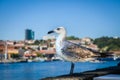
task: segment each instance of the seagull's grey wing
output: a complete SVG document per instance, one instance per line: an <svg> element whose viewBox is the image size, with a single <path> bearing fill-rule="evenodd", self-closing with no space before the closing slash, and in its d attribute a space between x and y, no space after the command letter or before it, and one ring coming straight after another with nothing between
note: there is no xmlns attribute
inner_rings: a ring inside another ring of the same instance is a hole
<svg viewBox="0 0 120 80"><path fill-rule="evenodd" d="M70 57L73 57L81 59L82 58L89 58L97 55L94 53L94 52L87 48L80 45L81 44L76 44L68 41L64 41L63 44L64 45L63 50L63 54L64 54Z"/></svg>
<svg viewBox="0 0 120 80"><path fill-rule="evenodd" d="M76 47L80 45L81 44L77 44L67 41L63 41L63 47L66 48L73 46L77 46Z"/></svg>

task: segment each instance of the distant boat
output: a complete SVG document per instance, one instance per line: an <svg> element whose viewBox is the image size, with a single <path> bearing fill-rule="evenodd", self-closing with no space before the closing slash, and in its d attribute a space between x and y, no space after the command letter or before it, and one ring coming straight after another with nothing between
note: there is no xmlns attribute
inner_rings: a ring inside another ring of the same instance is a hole
<svg viewBox="0 0 120 80"><path fill-rule="evenodd" d="M116 59L120 58L114 55L113 58L113 60L118 60Z"/></svg>
<svg viewBox="0 0 120 80"><path fill-rule="evenodd" d="M27 62L32 62L32 60L30 59L28 59Z"/></svg>
<svg viewBox="0 0 120 80"><path fill-rule="evenodd" d="M46 60L43 58L38 57L33 60L33 61L38 62L41 61L39 62L44 62Z"/></svg>
<svg viewBox="0 0 120 80"><path fill-rule="evenodd" d="M60 57L56 56L54 57L52 57L52 61L58 61L62 60Z"/></svg>
<svg viewBox="0 0 120 80"><path fill-rule="evenodd" d="M46 60L43 58L39 58L40 61L43 62Z"/></svg>

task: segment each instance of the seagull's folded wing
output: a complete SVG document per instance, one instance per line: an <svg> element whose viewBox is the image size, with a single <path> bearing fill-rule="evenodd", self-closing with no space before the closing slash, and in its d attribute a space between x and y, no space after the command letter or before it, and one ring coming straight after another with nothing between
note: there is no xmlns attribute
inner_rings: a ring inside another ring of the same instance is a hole
<svg viewBox="0 0 120 80"><path fill-rule="evenodd" d="M80 59L85 58L89 58L100 55L96 53L90 49L87 48L80 45L81 44L76 44L68 41L64 41L63 44L64 45L63 50L63 54L67 55L67 56L76 58Z"/></svg>

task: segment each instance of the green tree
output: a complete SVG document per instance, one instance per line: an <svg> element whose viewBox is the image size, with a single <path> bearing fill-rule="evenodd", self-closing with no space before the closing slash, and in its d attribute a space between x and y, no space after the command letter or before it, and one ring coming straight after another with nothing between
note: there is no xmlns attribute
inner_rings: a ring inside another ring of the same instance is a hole
<svg viewBox="0 0 120 80"><path fill-rule="evenodd" d="M39 45L40 43L40 41L39 40L35 40L34 45Z"/></svg>
<svg viewBox="0 0 120 80"><path fill-rule="evenodd" d="M79 40L79 38L74 36L69 36L65 38L68 40Z"/></svg>
<svg viewBox="0 0 120 80"><path fill-rule="evenodd" d="M21 56L18 54L13 54L15 53L11 54L11 58L16 59L17 59Z"/></svg>
<svg viewBox="0 0 120 80"><path fill-rule="evenodd" d="M101 38L97 38L93 41L95 45L96 43L100 49L104 51L104 50L107 51L120 50L120 38L106 37L99 37Z"/></svg>
<svg viewBox="0 0 120 80"><path fill-rule="evenodd" d="M41 45L47 44L47 41L46 40L42 40L41 38L40 42L40 46Z"/></svg>

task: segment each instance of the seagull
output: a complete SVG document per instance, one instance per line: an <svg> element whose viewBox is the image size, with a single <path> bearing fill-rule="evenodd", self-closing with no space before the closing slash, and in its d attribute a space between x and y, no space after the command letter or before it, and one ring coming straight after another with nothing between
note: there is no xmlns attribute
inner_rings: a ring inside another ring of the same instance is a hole
<svg viewBox="0 0 120 80"><path fill-rule="evenodd" d="M91 57L96 56L98 56L98 54L94 53L91 49L84 47L79 44L76 44L66 40L66 37L67 33L65 28L63 27L59 27L55 29L48 32L48 34L55 33L59 34L58 35L58 36L55 43L56 47L56 54L61 58L66 61L70 61L71 62L71 66L70 73L72 76L74 69L74 62L85 61L93 60L95 59Z"/></svg>

